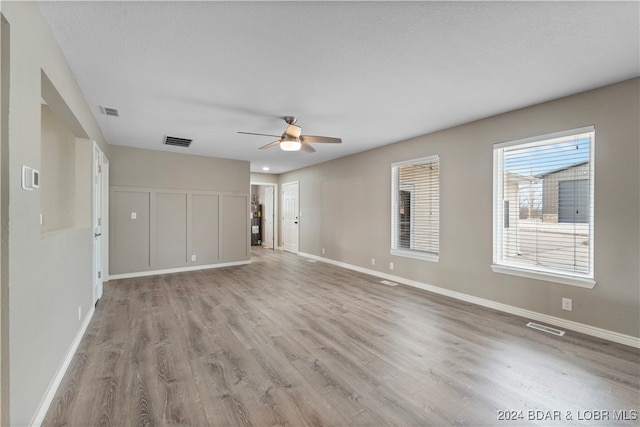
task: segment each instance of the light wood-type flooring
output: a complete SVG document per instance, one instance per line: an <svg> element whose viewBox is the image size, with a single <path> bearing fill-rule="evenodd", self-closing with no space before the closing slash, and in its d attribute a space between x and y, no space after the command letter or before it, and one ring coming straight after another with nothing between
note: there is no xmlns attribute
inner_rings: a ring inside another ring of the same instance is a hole
<svg viewBox="0 0 640 427"><path fill-rule="evenodd" d="M183 425L194 426L293 426L316 425L338 426L523 425L639 425L640 398L640 350L567 331L563 338L526 328L527 320L401 285L392 287L381 284L378 278L286 253L259 248L253 250L251 265L113 281L106 284L103 297L45 418L44 425L87 426Z"/></svg>

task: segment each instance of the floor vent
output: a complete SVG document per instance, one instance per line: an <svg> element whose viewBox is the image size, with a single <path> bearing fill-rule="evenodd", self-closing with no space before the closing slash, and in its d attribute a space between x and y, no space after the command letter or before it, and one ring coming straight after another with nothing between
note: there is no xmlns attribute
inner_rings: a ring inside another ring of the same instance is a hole
<svg viewBox="0 0 640 427"><path fill-rule="evenodd" d="M115 108L103 106L100 107L103 113L104 114L109 116L118 117L119 117L119 110L116 108Z"/></svg>
<svg viewBox="0 0 640 427"><path fill-rule="evenodd" d="M192 142L192 139L181 138L169 136L165 136L164 144L167 145L177 146L182 147L189 147Z"/></svg>
<svg viewBox="0 0 640 427"><path fill-rule="evenodd" d="M390 286L397 286L397 283L386 280L382 280L381 282L380 280L380 283Z"/></svg>
<svg viewBox="0 0 640 427"><path fill-rule="evenodd" d="M535 329L555 335L559 336L563 336L565 333L565 331L539 324L532 322L530 322L525 326Z"/></svg>

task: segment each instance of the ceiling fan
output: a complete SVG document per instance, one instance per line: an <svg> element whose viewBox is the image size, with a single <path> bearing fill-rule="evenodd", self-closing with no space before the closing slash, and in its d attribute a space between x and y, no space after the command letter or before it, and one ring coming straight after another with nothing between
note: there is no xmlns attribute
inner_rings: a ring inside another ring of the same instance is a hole
<svg viewBox="0 0 640 427"><path fill-rule="evenodd" d="M340 143L343 141L339 138L321 136L301 135L301 128L295 124L297 120L295 116L285 116L283 118L288 125L284 132L281 136L268 134L247 132L238 132L239 134L243 134L275 137L279 139L263 146L259 149L266 149L274 146L279 145L282 150L287 151L295 151L302 150L309 153L317 151L309 143Z"/></svg>

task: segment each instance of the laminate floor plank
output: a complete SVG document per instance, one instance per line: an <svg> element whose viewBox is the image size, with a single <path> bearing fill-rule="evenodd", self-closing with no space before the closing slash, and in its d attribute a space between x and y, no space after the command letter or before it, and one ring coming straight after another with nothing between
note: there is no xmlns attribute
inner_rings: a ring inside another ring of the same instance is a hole
<svg viewBox="0 0 640 427"><path fill-rule="evenodd" d="M406 286L385 286L378 278L279 251L253 248L250 265L117 280L106 283L104 294L44 420L45 426L288 426L573 425L637 425L640 408L640 350L568 331L562 338L524 327L528 320Z"/></svg>

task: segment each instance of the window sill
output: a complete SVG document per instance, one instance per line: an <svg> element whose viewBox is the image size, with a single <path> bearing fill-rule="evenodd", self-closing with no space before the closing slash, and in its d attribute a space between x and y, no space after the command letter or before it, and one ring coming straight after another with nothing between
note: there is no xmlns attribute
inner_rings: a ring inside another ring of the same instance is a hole
<svg viewBox="0 0 640 427"><path fill-rule="evenodd" d="M415 259L428 261L433 262L439 262L439 255L430 253L422 253L414 251L391 249L390 252L391 255Z"/></svg>
<svg viewBox="0 0 640 427"><path fill-rule="evenodd" d="M493 264L491 267L493 271L497 273L513 275L523 277L574 286L590 289L594 288L596 284L595 280L587 278L581 278L546 272L537 271L509 266Z"/></svg>

